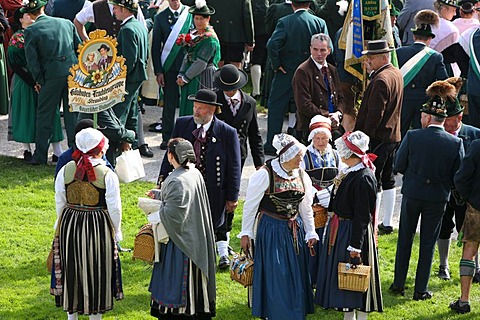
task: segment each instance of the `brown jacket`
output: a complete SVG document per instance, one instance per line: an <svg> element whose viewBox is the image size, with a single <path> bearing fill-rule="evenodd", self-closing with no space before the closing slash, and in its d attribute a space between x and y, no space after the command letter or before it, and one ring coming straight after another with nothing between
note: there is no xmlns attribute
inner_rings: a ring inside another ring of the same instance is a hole
<svg viewBox="0 0 480 320"><path fill-rule="evenodd" d="M403 78L398 68L389 64L375 71L365 91L358 114L356 124L354 130L360 130L367 134L372 139L387 143L399 142L401 140L400 121L401 108L403 97Z"/></svg>
<svg viewBox="0 0 480 320"><path fill-rule="evenodd" d="M329 113L328 106L328 93L322 73L317 67L310 56L306 61L299 65L293 77L292 84L295 102L297 109L297 118L296 131L309 131L309 124L311 119L316 115L322 115L328 117ZM334 93L333 103L335 111L339 110L343 113L345 101L340 85L338 73L335 67L328 63L330 77L329 81L333 83Z"/></svg>

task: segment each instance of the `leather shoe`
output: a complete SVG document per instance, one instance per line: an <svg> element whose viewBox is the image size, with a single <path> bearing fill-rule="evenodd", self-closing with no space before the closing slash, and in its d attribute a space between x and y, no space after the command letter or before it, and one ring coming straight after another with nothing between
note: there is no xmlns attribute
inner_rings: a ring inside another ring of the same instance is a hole
<svg viewBox="0 0 480 320"><path fill-rule="evenodd" d="M220 269L225 269L229 267L230 263L228 256L221 256L219 260L218 267Z"/></svg>
<svg viewBox="0 0 480 320"><path fill-rule="evenodd" d="M405 294L405 288L403 287L395 287L394 284L391 284L390 288L389 286L389 291L390 291L395 294L400 294L398 295L404 296Z"/></svg>
<svg viewBox="0 0 480 320"><path fill-rule="evenodd" d="M384 224L382 223L378 225L378 231L379 235L387 235L393 233L393 227L389 226L384 226Z"/></svg>
<svg viewBox="0 0 480 320"><path fill-rule="evenodd" d="M25 150L23 154L23 157L25 161L30 161L33 157L32 153L30 151L26 150Z"/></svg>
<svg viewBox="0 0 480 320"><path fill-rule="evenodd" d="M57 157L54 153L52 156L52 161L53 163L57 163L58 161L58 155Z"/></svg>
<svg viewBox="0 0 480 320"><path fill-rule="evenodd" d="M152 158L154 155L153 151L151 150L147 144L144 144L140 146L139 149L140 154L145 157Z"/></svg>
<svg viewBox="0 0 480 320"><path fill-rule="evenodd" d="M158 124L157 126L150 128L149 127L149 132L153 132L160 133L162 132L162 124Z"/></svg>
<svg viewBox="0 0 480 320"><path fill-rule="evenodd" d="M149 128L154 128L159 125L161 125L161 123L160 122L156 122L151 124L150 123Z"/></svg>
<svg viewBox="0 0 480 320"><path fill-rule="evenodd" d="M168 142L166 141L162 141L161 146L160 144L160 149L163 150L167 150L168 144Z"/></svg>
<svg viewBox="0 0 480 320"><path fill-rule="evenodd" d="M473 277L472 282L475 283L480 283L480 272L477 271Z"/></svg>
<svg viewBox="0 0 480 320"><path fill-rule="evenodd" d="M413 300L419 301L420 300L427 300L432 298L433 294L433 292L429 291L425 291L427 292L415 292L413 296Z"/></svg>
<svg viewBox="0 0 480 320"><path fill-rule="evenodd" d="M450 303L449 308L456 312L457 313L462 314L469 313L471 310L470 304L468 303L467 303L462 306L460 306L460 299Z"/></svg>
<svg viewBox="0 0 480 320"><path fill-rule="evenodd" d="M39 161L38 163L33 157L28 161L25 161L25 163L31 165L36 165L34 166L39 165L40 165Z"/></svg>
<svg viewBox="0 0 480 320"><path fill-rule="evenodd" d="M439 266L439 270L437 274L438 277L443 280L450 280L450 277L449 268L445 266Z"/></svg>

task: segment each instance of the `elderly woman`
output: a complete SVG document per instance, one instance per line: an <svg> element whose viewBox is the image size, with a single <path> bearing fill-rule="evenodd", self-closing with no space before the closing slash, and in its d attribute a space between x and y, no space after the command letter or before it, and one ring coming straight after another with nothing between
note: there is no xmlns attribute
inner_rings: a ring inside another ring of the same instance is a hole
<svg viewBox="0 0 480 320"><path fill-rule="evenodd" d="M308 259L309 249L319 240L314 227L312 208L313 197L311 180L300 166L306 148L293 137L286 134L279 134L274 137L273 144L277 151L278 156L272 160L268 161L264 166L253 174L250 179L243 211L242 230L240 234L242 247L247 253L250 248L250 239L254 239L255 247L254 257L255 261L253 280L252 312L254 316L272 319L305 319L306 315L314 312L311 284L308 272ZM256 234L253 226L257 225Z"/></svg>
<svg viewBox="0 0 480 320"><path fill-rule="evenodd" d="M169 141L167 147L167 157L169 162L174 168L173 172L163 181L160 197L161 202L159 211L150 214L147 219L153 223L162 223L169 238L167 244L161 244L159 261L154 264L149 290L151 294L151 315L161 319L210 319L215 316L215 310L216 297L214 236L206 187L200 171L189 165L195 162L195 154L192 144L188 141L181 138L174 138Z"/></svg>
<svg viewBox="0 0 480 320"><path fill-rule="evenodd" d="M330 207L334 213L326 230L325 243L320 254L320 262L317 277L316 303L325 308L333 308L345 312L344 319L355 319L355 312L358 319L367 319L367 312L376 311L383 312L383 306L378 267L377 252L372 224L375 207L377 189L373 161L377 157L372 154L365 154L369 144L369 137L361 131L356 131L352 133L348 132L334 142L342 161L348 167L343 169L335 179L334 186L330 203ZM339 262L358 262L359 257L364 265L371 265L371 275L368 290L364 293L338 289L338 276L337 272Z"/></svg>
<svg viewBox="0 0 480 320"><path fill-rule="evenodd" d="M90 319L101 319L102 314L113 308L113 299L123 299L120 263L116 242L122 240L121 225L122 214L119 182L115 173L107 167L102 158L108 148L108 140L98 129L86 128L76 134L75 141L77 149L71 157L75 160L69 162L59 171L55 183L55 196L57 212L56 235L53 245L53 260L51 294L56 296L57 306L62 306L65 311L69 313L68 319L77 319L78 314L90 315Z"/></svg>
<svg viewBox="0 0 480 320"><path fill-rule="evenodd" d="M313 200L314 217L316 221L323 220L319 217L315 215L327 215L327 210L329 206L330 196L334 180L339 170L345 167L338 154L329 143L332 137L331 128L331 120L321 115L316 115L311 119L309 127L310 132L308 138L310 142L306 152L301 166L311 178L312 182L314 195ZM312 284L316 284L319 256L317 255L309 258L309 268ZM315 228L320 240L313 248L318 254L321 250L322 240L324 232L324 224L320 224L316 223Z"/></svg>
<svg viewBox="0 0 480 320"><path fill-rule="evenodd" d="M196 0L195 5L189 9L189 13L193 15L193 20L195 27L190 33L186 35L183 41L177 40L177 44L184 46L186 50L186 54L177 78L177 83L181 88L181 95L179 116L193 115L193 102L187 99L188 96L194 94L200 89L213 89L213 74L217 68L220 57L220 44L217 36L213 29L209 24L210 18L215 12L214 8L207 6L205 0Z"/></svg>

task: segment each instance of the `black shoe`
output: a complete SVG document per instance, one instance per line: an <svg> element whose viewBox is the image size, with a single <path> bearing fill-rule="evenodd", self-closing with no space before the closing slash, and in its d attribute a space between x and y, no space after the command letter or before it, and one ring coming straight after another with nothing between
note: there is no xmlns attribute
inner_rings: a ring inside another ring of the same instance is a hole
<svg viewBox="0 0 480 320"><path fill-rule="evenodd" d="M398 295L404 296L405 294L405 288L403 287L395 287L392 283L390 287L389 286L389 291L390 291L395 294L400 294Z"/></svg>
<svg viewBox="0 0 480 320"><path fill-rule="evenodd" d="M450 277L449 268L445 266L439 266L439 270L437 274L438 277L443 280L450 280Z"/></svg>
<svg viewBox="0 0 480 320"><path fill-rule="evenodd" d="M162 125L161 123L156 126L149 128L149 132L153 132L160 133L162 132Z"/></svg>
<svg viewBox="0 0 480 320"><path fill-rule="evenodd" d="M225 269L229 267L230 263L228 256L221 256L219 260L218 267L220 269Z"/></svg>
<svg viewBox="0 0 480 320"><path fill-rule="evenodd" d="M168 144L168 142L166 141L162 141L161 146L160 144L160 149L163 150L167 150Z"/></svg>
<svg viewBox="0 0 480 320"><path fill-rule="evenodd" d="M382 223L378 225L378 231L379 235L387 235L393 233L393 227L389 226L384 226L384 224Z"/></svg>
<svg viewBox="0 0 480 320"><path fill-rule="evenodd" d="M261 95L259 94L255 95L251 94L251 97L257 101L259 101L261 99Z"/></svg>
<svg viewBox="0 0 480 320"><path fill-rule="evenodd" d="M38 162L32 157L29 161L25 161L26 164L32 165L37 166L35 165L40 165L40 163Z"/></svg>
<svg viewBox="0 0 480 320"><path fill-rule="evenodd" d="M23 154L23 157L24 161L28 161L27 162L31 160L32 158L33 160L33 156L31 152L27 150L25 150Z"/></svg>
<svg viewBox="0 0 480 320"><path fill-rule="evenodd" d="M470 304L468 303L467 303L462 306L460 306L460 299L450 303L449 308L456 312L457 313L462 314L469 313L471 310Z"/></svg>
<svg viewBox="0 0 480 320"><path fill-rule="evenodd" d="M153 151L149 148L147 144L144 144L140 146L139 149L140 154L145 157L152 158L154 155Z"/></svg>
<svg viewBox="0 0 480 320"><path fill-rule="evenodd" d="M288 127L287 130L287 134L294 136L296 135L296 130L294 128L290 127Z"/></svg>
<svg viewBox="0 0 480 320"><path fill-rule="evenodd" d="M53 163L57 163L58 161L58 155L57 157L54 153L52 156L52 159L51 159Z"/></svg>
<svg viewBox="0 0 480 320"><path fill-rule="evenodd" d="M154 128L159 125L161 125L161 122L156 122L151 124L150 123L149 128Z"/></svg>
<svg viewBox="0 0 480 320"><path fill-rule="evenodd" d="M418 292L415 292L413 296L413 300L419 301L420 300L427 300L432 298L433 294L433 292L429 291L427 291L422 293Z"/></svg>

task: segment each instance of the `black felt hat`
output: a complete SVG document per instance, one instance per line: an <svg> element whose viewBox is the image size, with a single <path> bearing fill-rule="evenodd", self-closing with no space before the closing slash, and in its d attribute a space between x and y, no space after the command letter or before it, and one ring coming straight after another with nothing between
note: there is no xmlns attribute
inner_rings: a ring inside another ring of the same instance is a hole
<svg viewBox="0 0 480 320"><path fill-rule="evenodd" d="M101 44L101 46L96 50L100 52L100 49L105 49L107 52L110 51L110 47L105 44Z"/></svg>
<svg viewBox="0 0 480 320"><path fill-rule="evenodd" d="M108 3L113 5L117 5L125 8L131 11L136 12L137 12L139 7L138 0L108 0Z"/></svg>
<svg viewBox="0 0 480 320"><path fill-rule="evenodd" d="M222 104L217 102L217 97L216 93L212 90L206 89L201 89L195 94L193 94L188 96L188 100L199 102L207 104L214 106L222 106Z"/></svg>
<svg viewBox="0 0 480 320"><path fill-rule="evenodd" d="M214 14L215 14L215 10L213 7L209 6L206 5L206 1L204 0L196 0L195 2L195 6L190 7L189 12L190 14L195 15L210 16Z"/></svg>
<svg viewBox="0 0 480 320"><path fill-rule="evenodd" d="M23 13L30 13L40 8L45 6L47 3L47 1L39 0L29 0L27 4L24 6L20 8L20 12Z"/></svg>
<svg viewBox="0 0 480 320"><path fill-rule="evenodd" d="M231 64L225 65L214 73L213 78L214 87L222 91L229 91L236 90L240 89L244 87L248 81L248 76L244 71L239 69L235 66Z"/></svg>

